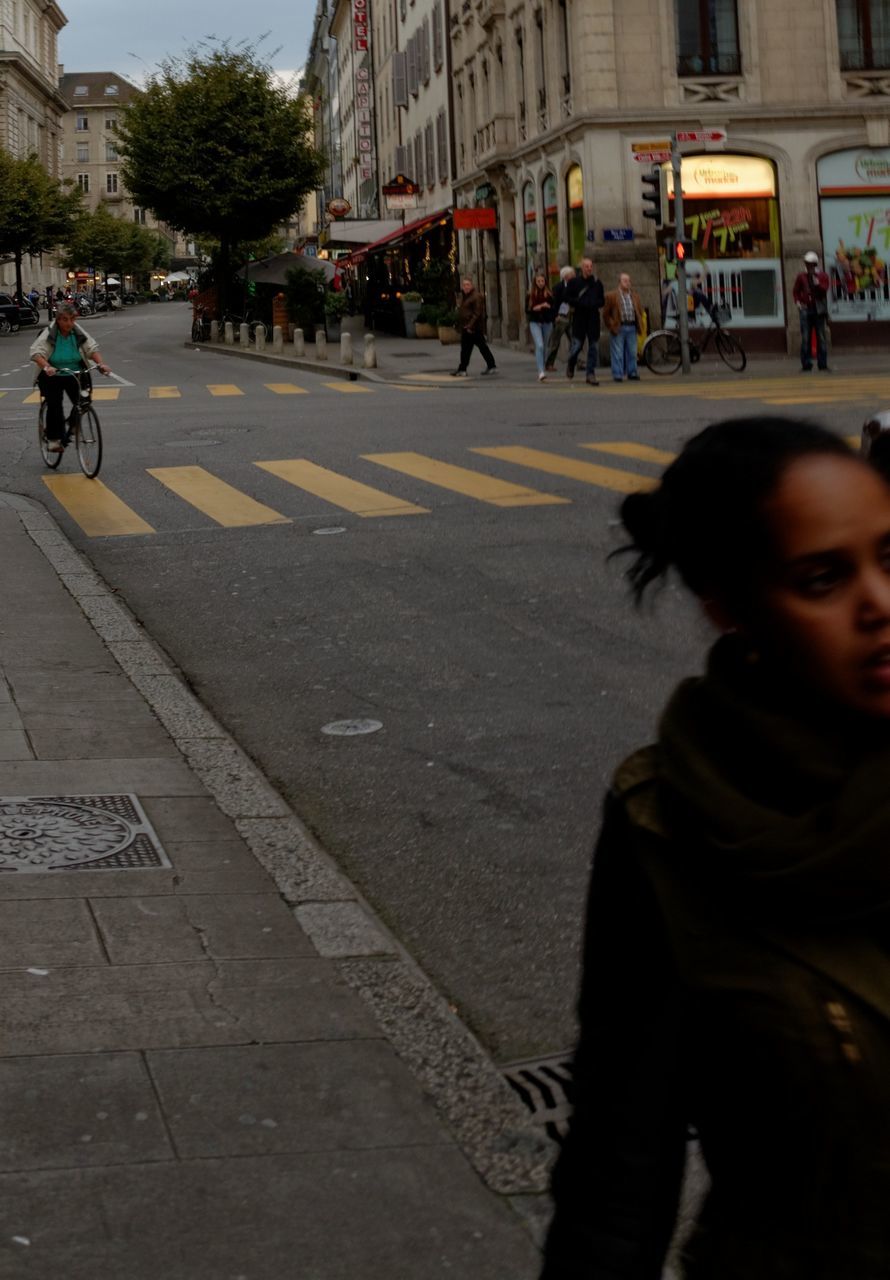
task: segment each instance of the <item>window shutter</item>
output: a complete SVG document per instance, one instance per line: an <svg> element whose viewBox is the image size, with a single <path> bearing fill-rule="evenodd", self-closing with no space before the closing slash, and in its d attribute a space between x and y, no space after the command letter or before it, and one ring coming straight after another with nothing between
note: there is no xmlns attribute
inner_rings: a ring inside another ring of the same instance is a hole
<svg viewBox="0 0 890 1280"><path fill-rule="evenodd" d="M416 96L419 88L418 81L419 76L418 61L417 55L418 51L416 33L408 40L407 51L407 87L410 94Z"/></svg>
<svg viewBox="0 0 890 1280"><path fill-rule="evenodd" d="M421 77L424 84L428 84L431 76L430 31L429 17L425 17L420 29L421 45Z"/></svg>
<svg viewBox="0 0 890 1280"><path fill-rule="evenodd" d="M407 175L408 166L407 148L402 145L398 145L395 149L395 164L396 174L403 174Z"/></svg>
<svg viewBox="0 0 890 1280"><path fill-rule="evenodd" d="M426 181L428 186L433 187L436 181L435 162L434 131L434 127L432 121L427 123L425 130L426 150Z"/></svg>
<svg viewBox="0 0 890 1280"><path fill-rule="evenodd" d="M424 149L423 134L419 131L415 137L415 173L413 177L418 184L422 184L424 180Z"/></svg>
<svg viewBox="0 0 890 1280"><path fill-rule="evenodd" d="M433 62L435 70L439 70L443 64L444 59L443 18L443 10L441 0L437 0L433 7L432 24L433 54Z"/></svg>
<svg viewBox="0 0 890 1280"><path fill-rule="evenodd" d="M407 108L408 104L407 73L407 54L403 51L397 51L392 54L393 78L392 88L393 94L394 106Z"/></svg>
<svg viewBox="0 0 890 1280"><path fill-rule="evenodd" d="M447 125L447 118L446 113L443 109L438 115L436 124L438 163L438 175L440 180L444 182L448 177Z"/></svg>

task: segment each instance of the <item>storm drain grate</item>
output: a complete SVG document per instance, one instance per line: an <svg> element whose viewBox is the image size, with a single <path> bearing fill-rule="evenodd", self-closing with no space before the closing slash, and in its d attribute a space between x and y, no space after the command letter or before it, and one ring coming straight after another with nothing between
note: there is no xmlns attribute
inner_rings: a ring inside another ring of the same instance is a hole
<svg viewBox="0 0 890 1280"><path fill-rule="evenodd" d="M566 1135L574 1098L574 1082L571 1057L564 1054L542 1060L531 1060L511 1064L502 1069L506 1080L532 1114L535 1123L541 1125L552 1140L561 1144Z"/></svg>
<svg viewBox="0 0 890 1280"><path fill-rule="evenodd" d="M131 794L0 797L0 872L36 873L66 870L124 870L171 868L171 864L136 796Z"/></svg>

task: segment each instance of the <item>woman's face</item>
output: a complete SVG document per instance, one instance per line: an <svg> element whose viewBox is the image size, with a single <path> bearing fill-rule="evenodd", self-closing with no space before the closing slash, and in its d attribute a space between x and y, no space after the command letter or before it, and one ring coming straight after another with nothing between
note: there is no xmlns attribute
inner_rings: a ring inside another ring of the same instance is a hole
<svg viewBox="0 0 890 1280"><path fill-rule="evenodd" d="M75 324L75 316L65 312L60 312L56 317L57 326L62 335L67 337L71 332Z"/></svg>
<svg viewBox="0 0 890 1280"><path fill-rule="evenodd" d="M544 289L546 286L546 278L543 273L539 273L535 275L535 285L540 289Z"/></svg>
<svg viewBox="0 0 890 1280"><path fill-rule="evenodd" d="M881 476L856 459L822 454L800 459L787 468L764 509L775 552L761 600L762 609L751 631L756 642L777 658L794 679L850 710L890 719L890 487Z"/></svg>

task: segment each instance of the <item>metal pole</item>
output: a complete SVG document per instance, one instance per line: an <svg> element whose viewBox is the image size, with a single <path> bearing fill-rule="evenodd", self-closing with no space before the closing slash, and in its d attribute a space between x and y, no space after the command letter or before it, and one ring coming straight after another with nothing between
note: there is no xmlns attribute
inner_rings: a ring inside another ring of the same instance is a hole
<svg viewBox="0 0 890 1280"><path fill-rule="evenodd" d="M678 330L681 347L682 372L685 376L691 373L687 300L687 287L685 258L677 256L677 286ZM674 187L675 241L683 240L685 229L682 186L682 158L676 136L673 135L671 153Z"/></svg>

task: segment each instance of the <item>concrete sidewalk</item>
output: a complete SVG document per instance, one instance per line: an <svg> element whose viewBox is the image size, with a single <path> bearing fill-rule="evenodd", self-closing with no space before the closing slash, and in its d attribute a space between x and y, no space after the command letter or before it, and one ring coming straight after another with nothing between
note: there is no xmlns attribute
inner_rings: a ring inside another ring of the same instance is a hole
<svg viewBox="0 0 890 1280"><path fill-rule="evenodd" d="M528 1224L541 1217L549 1151L485 1054L251 763L200 704L42 509L22 499L0 497L0 963L0 1221L1 1280L430 1280L533 1280L539 1260Z"/></svg>

